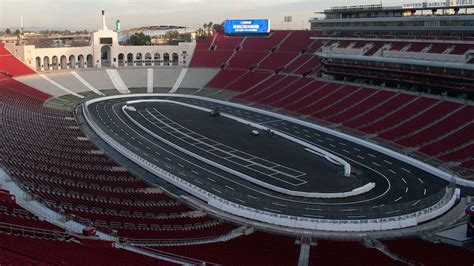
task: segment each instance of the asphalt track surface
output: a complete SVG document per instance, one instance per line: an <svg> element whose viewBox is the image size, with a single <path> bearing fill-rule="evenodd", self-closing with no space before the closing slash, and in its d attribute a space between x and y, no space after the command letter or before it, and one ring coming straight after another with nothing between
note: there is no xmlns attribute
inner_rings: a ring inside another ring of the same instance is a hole
<svg viewBox="0 0 474 266"><path fill-rule="evenodd" d="M138 100L137 97L105 100L88 105L88 109L91 116L105 132L126 147L148 161L169 172L224 199L243 205L280 214L292 215L310 218L331 219L368 219L388 217L409 213L425 208L439 199L448 183L438 177L410 165L378 152L314 129L298 125L287 121L237 108L197 99L151 96L142 99L167 99L204 107L211 109L218 106L223 113L228 113L282 132L305 141L337 155L350 163L357 176L343 177L338 168L287 141L264 135L252 138L249 134L250 128L244 125L231 123L221 118L211 118L204 112L172 104L133 104L137 109L136 117L141 125L161 136L166 136L175 143L215 160L217 156L186 144L178 138L171 136L165 126L163 131L146 119L147 115L140 117L140 112L146 113L147 109L156 115L147 118L159 118L158 114L164 115L169 120L161 119L175 128L177 124L207 139L235 149L306 174L297 178L306 181L304 190L316 190L313 192L325 192L348 188L375 181L376 187L367 193L347 198L329 199L304 198L285 195L269 190L205 163L183 153L160 141L137 126L123 113L122 108L128 100ZM221 160L220 163L242 170L239 165ZM282 187L291 188L296 182L292 184L285 183ZM277 184L277 180L269 179L273 184ZM314 162L312 166L306 165L309 161ZM263 174L260 178L269 178ZM254 144L261 142L262 146Z"/></svg>
<svg viewBox="0 0 474 266"><path fill-rule="evenodd" d="M197 154L232 169L273 185L287 189L296 191L329 193L334 192L348 191L366 184L370 178L364 174L359 177L347 177L343 175L343 167L335 165L321 157L304 150L302 146L278 136L268 134L260 130L261 136L255 137L250 133L254 128L225 117L212 118L206 112L170 103L145 103L132 105L139 110L135 112L127 111L129 115L142 125L168 140ZM169 130L178 127L177 131Z"/></svg>

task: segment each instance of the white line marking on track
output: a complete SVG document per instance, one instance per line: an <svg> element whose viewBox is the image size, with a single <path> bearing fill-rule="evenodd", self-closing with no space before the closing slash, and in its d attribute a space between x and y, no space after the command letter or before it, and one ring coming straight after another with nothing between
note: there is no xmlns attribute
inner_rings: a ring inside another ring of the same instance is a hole
<svg viewBox="0 0 474 266"><path fill-rule="evenodd" d="M386 205L384 204L376 206L372 206L372 208L382 207Z"/></svg>
<svg viewBox="0 0 474 266"><path fill-rule="evenodd" d="M394 174L398 174L396 172L390 169L389 170L390 172Z"/></svg>
<svg viewBox="0 0 474 266"><path fill-rule="evenodd" d="M424 189L423 195L426 195L426 189Z"/></svg>
<svg viewBox="0 0 474 266"><path fill-rule="evenodd" d="M407 183L405 179L403 177L401 178L404 183L406 184Z"/></svg>
<svg viewBox="0 0 474 266"><path fill-rule="evenodd" d="M339 211L344 212L354 211L358 209L353 208L351 209L342 209Z"/></svg>
<svg viewBox="0 0 474 266"><path fill-rule="evenodd" d="M403 198L404 197L400 197L396 199L395 202L397 202Z"/></svg>
<svg viewBox="0 0 474 266"><path fill-rule="evenodd" d="M313 218L324 218L324 216L318 215L303 214L303 216Z"/></svg>
<svg viewBox="0 0 474 266"><path fill-rule="evenodd" d="M273 205L275 205L283 207L287 207L288 206L283 204L272 202Z"/></svg>
<svg viewBox="0 0 474 266"><path fill-rule="evenodd" d="M370 153L368 153L368 155L374 158L376 158L376 156Z"/></svg>
<svg viewBox="0 0 474 266"><path fill-rule="evenodd" d="M258 199L258 198L251 195L246 195L249 197L254 199Z"/></svg>
<svg viewBox="0 0 474 266"><path fill-rule="evenodd" d="M409 192L408 191L408 187L406 187L405 193Z"/></svg>
<svg viewBox="0 0 474 266"><path fill-rule="evenodd" d="M360 149L353 147L353 149L359 152L362 151Z"/></svg>
<svg viewBox="0 0 474 266"><path fill-rule="evenodd" d="M211 178L206 178L209 180L213 182L215 182L215 180Z"/></svg>
<svg viewBox="0 0 474 266"><path fill-rule="evenodd" d="M375 162L373 162L371 163L377 166L379 166L381 165Z"/></svg>
<svg viewBox="0 0 474 266"><path fill-rule="evenodd" d="M235 191L235 189L229 186L225 185L225 187L231 190Z"/></svg>
<svg viewBox="0 0 474 266"><path fill-rule="evenodd" d="M423 184L424 183L423 180L422 180L419 178L418 177L419 182Z"/></svg>
<svg viewBox="0 0 474 266"><path fill-rule="evenodd" d="M317 208L311 208L307 207L309 208L304 208L307 210L316 211L320 211L323 209Z"/></svg>
<svg viewBox="0 0 474 266"><path fill-rule="evenodd" d="M384 161L384 162L391 165L392 163L392 162L385 160Z"/></svg>
<svg viewBox="0 0 474 266"><path fill-rule="evenodd" d="M222 194L222 192L214 188L212 188L212 190Z"/></svg>
<svg viewBox="0 0 474 266"><path fill-rule="evenodd" d="M264 209L272 212L276 212L281 213L280 211L273 209L264 207Z"/></svg>
<svg viewBox="0 0 474 266"><path fill-rule="evenodd" d="M411 205L413 206L417 205L420 201L421 200L418 200Z"/></svg>
<svg viewBox="0 0 474 266"><path fill-rule="evenodd" d="M407 172L408 173L412 173L410 171L402 167L401 169Z"/></svg>

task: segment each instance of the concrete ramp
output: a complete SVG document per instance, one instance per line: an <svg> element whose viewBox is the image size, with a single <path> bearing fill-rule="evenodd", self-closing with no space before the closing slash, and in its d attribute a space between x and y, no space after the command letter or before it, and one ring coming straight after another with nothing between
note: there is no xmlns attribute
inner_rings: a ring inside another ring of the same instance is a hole
<svg viewBox="0 0 474 266"><path fill-rule="evenodd" d="M114 86L120 94L127 94L131 92L121 78L119 74L116 69L106 69L106 71Z"/></svg>
<svg viewBox="0 0 474 266"><path fill-rule="evenodd" d="M183 68L180 73L175 83L172 88L169 92L170 93L175 93L177 91L181 84L183 80L186 75L187 71L187 68Z"/></svg>
<svg viewBox="0 0 474 266"><path fill-rule="evenodd" d="M68 94L71 94L75 96L80 98L84 98L84 96L80 95L68 88L67 88L51 79L48 77L42 74L40 74L40 78L41 77L57 87L62 90Z"/></svg>
<svg viewBox="0 0 474 266"><path fill-rule="evenodd" d="M106 95L102 93L94 87L88 82L77 73L78 72L72 71L71 74L85 86L90 90L99 95L103 96Z"/></svg>

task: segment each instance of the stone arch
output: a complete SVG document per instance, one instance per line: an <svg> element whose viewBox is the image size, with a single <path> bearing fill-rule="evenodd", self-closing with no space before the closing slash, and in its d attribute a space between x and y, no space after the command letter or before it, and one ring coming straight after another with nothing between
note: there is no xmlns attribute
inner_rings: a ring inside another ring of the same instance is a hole
<svg viewBox="0 0 474 266"><path fill-rule="evenodd" d="M172 61L171 61L173 66L175 66L179 64L179 57L177 53L173 53L172 56Z"/></svg>
<svg viewBox="0 0 474 266"><path fill-rule="evenodd" d="M111 49L110 45L103 45L101 48L101 67L110 67L112 62L111 55Z"/></svg>
<svg viewBox="0 0 474 266"><path fill-rule="evenodd" d="M67 57L64 55L63 54L60 58L60 68L63 69L67 69Z"/></svg>
<svg viewBox="0 0 474 266"><path fill-rule="evenodd" d="M163 56L163 65L167 65L166 66L170 65L170 57L168 53L164 53Z"/></svg>
<svg viewBox="0 0 474 266"><path fill-rule="evenodd" d="M154 56L154 65L157 66L158 64L158 67L161 63L161 55L159 53L155 53Z"/></svg>
<svg viewBox="0 0 474 266"><path fill-rule="evenodd" d="M76 68L76 59L74 55L70 55L69 58L69 68L73 69Z"/></svg>
<svg viewBox="0 0 474 266"><path fill-rule="evenodd" d="M35 67L36 71L41 71L42 69L41 63L41 59L40 57L36 57L35 62Z"/></svg>
<svg viewBox="0 0 474 266"><path fill-rule="evenodd" d="M84 68L85 66L85 64L84 55L80 54L82 55L79 55L77 59L78 59L78 68Z"/></svg>
<svg viewBox="0 0 474 266"><path fill-rule="evenodd" d="M45 56L43 59L43 69L45 70L49 70L50 68L50 61L48 56Z"/></svg>
<svg viewBox="0 0 474 266"><path fill-rule="evenodd" d="M124 61L125 57L124 59L124 55L125 54L121 53L119 54L118 55L118 66L124 66Z"/></svg>
<svg viewBox="0 0 474 266"><path fill-rule="evenodd" d="M143 61L143 57L142 53L137 53L136 56L135 61L137 66L142 66Z"/></svg>
<svg viewBox="0 0 474 266"><path fill-rule="evenodd" d="M134 64L134 57L132 53L128 53L127 56L127 66L133 66Z"/></svg>
<svg viewBox="0 0 474 266"><path fill-rule="evenodd" d="M93 58L92 54L88 54L86 57L86 66L89 68L93 67Z"/></svg>
<svg viewBox="0 0 474 266"><path fill-rule="evenodd" d="M58 69L58 58L57 56L53 56L52 59L52 63L51 61L52 67L53 71L54 70Z"/></svg>
<svg viewBox="0 0 474 266"><path fill-rule="evenodd" d="M152 57L151 53L146 53L145 56L145 65L147 66L151 66L152 64Z"/></svg>

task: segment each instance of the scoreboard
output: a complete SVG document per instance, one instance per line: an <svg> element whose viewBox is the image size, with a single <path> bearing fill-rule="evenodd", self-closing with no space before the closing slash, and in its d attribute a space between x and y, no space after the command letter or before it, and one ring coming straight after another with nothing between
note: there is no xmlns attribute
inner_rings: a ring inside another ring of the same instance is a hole
<svg viewBox="0 0 474 266"><path fill-rule="evenodd" d="M235 20L226 20L224 24L224 33L228 35L247 35L264 34L268 34L270 31L270 20L266 19L237 19Z"/></svg>

